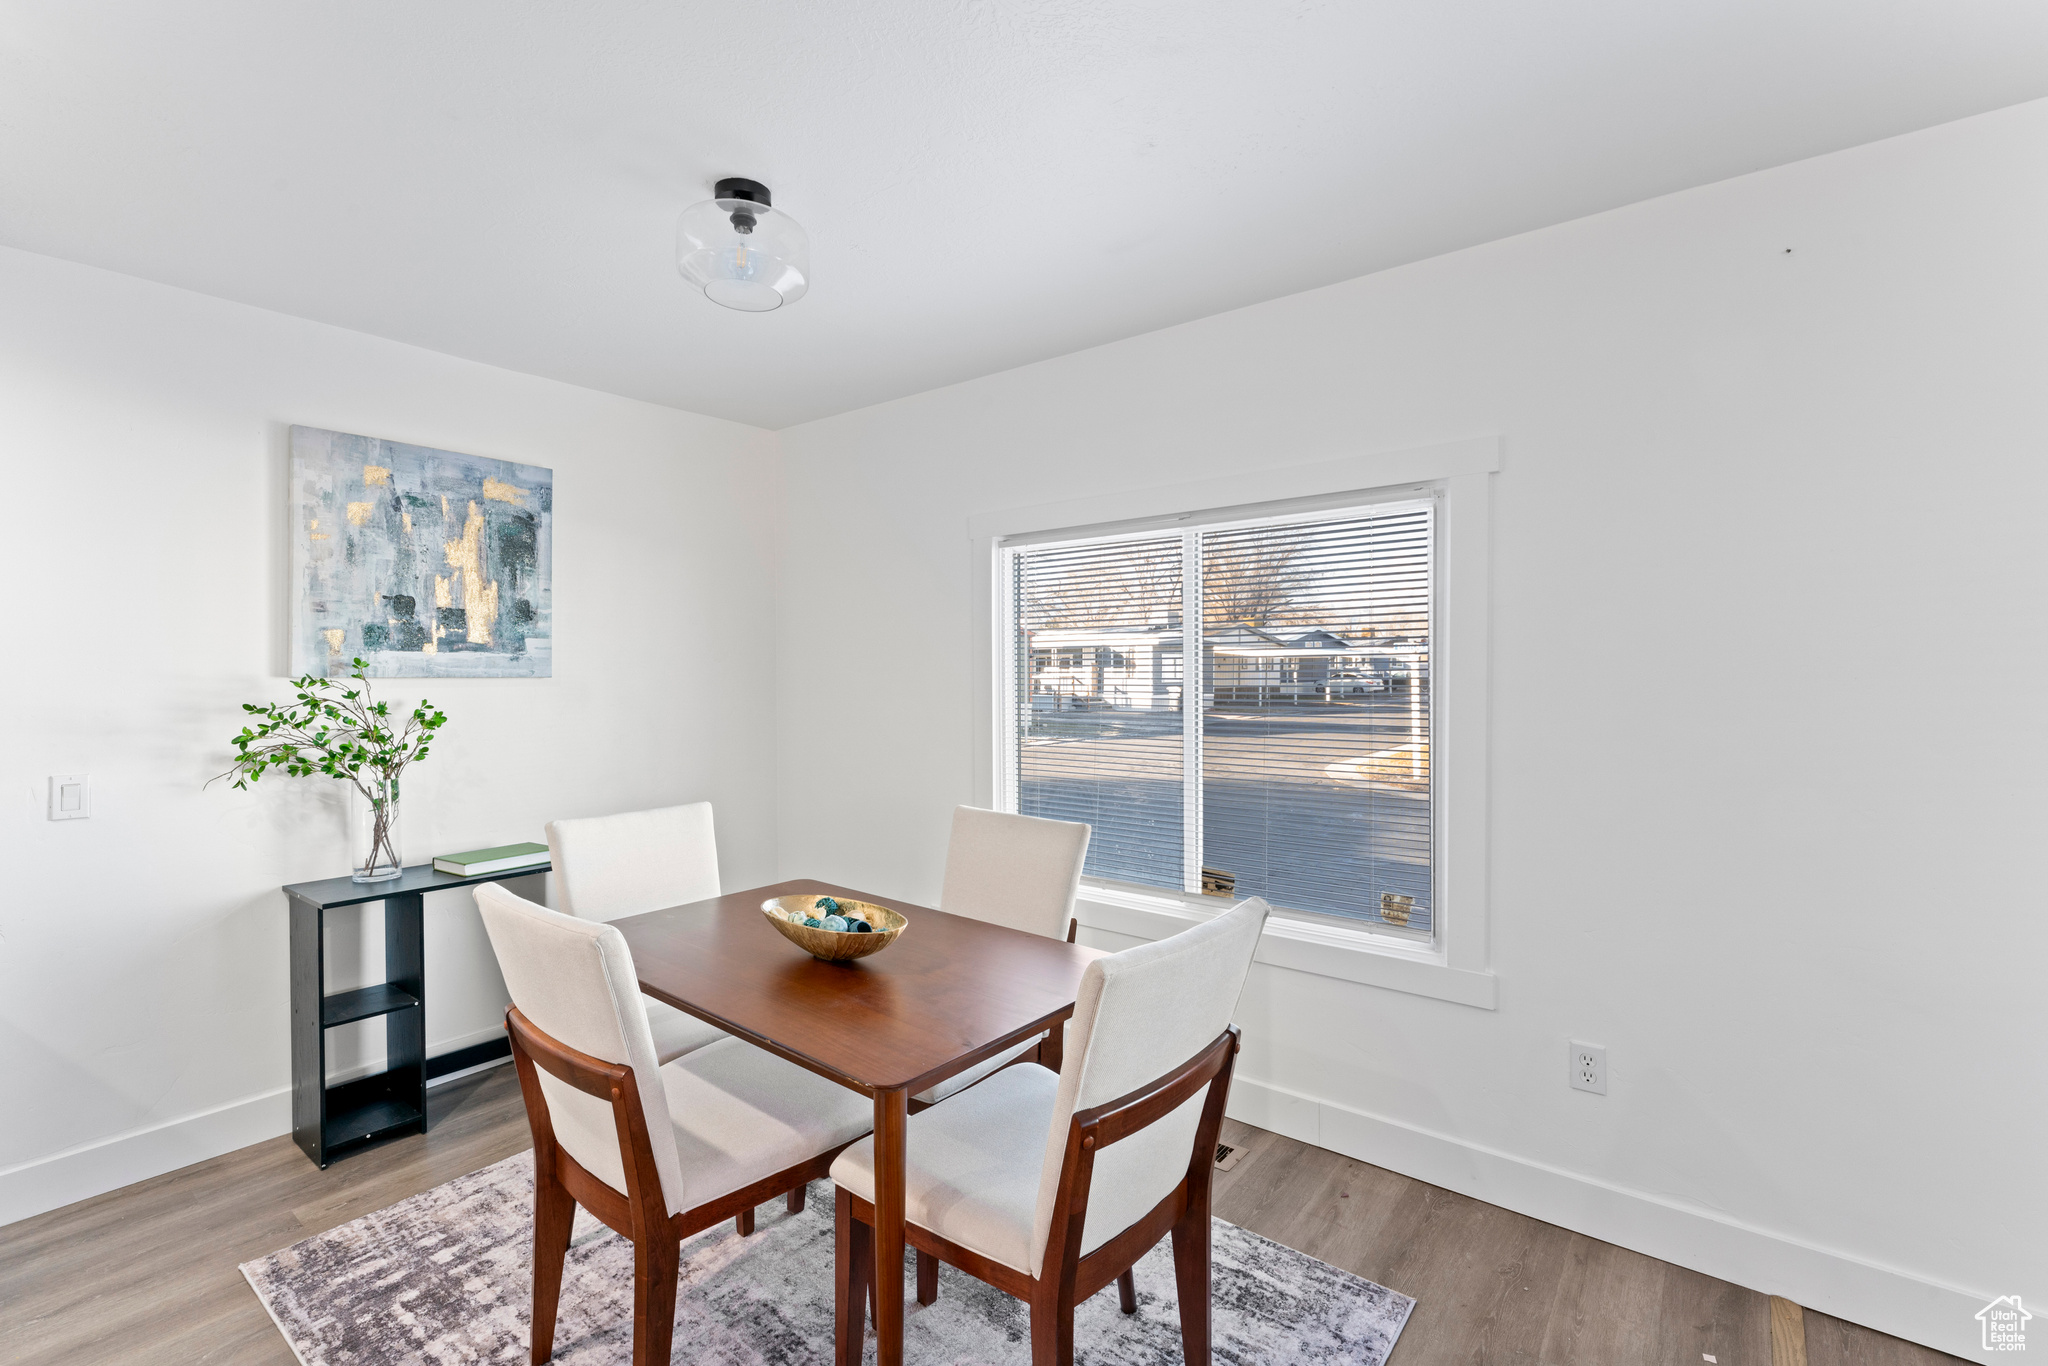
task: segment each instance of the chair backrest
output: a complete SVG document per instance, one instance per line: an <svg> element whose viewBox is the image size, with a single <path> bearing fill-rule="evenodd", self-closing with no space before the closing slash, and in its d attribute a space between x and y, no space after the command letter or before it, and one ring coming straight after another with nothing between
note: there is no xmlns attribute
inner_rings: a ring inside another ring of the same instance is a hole
<svg viewBox="0 0 2048 1366"><path fill-rule="evenodd" d="M606 1062L633 1068L664 1201L672 1215L684 1208L682 1173L654 1047L629 949L621 933L609 925L560 914L519 897L494 883L476 886L473 893L514 1004L533 1026L563 1045ZM589 1172L623 1195L629 1193L615 1115L610 1105L542 1071L538 1077L557 1142Z"/></svg>
<svg viewBox="0 0 2048 1366"><path fill-rule="evenodd" d="M1029 931L1057 939L1066 938L1091 831L1088 824L1044 819L961 806L955 809L939 910Z"/></svg>
<svg viewBox="0 0 2048 1366"><path fill-rule="evenodd" d="M1091 962L1085 972L1068 1032L1055 1108L1042 1173L1032 1248L1032 1273L1042 1274L1073 1115L1125 1096L1172 1073L1214 1043L1231 1021L1270 908L1255 897L1188 931ZM1143 1217L1186 1177L1205 1096L1200 1090L1167 1115L1096 1154L1085 1218L1086 1246L1097 1246Z"/></svg>
<svg viewBox="0 0 2048 1366"><path fill-rule="evenodd" d="M587 920L606 921L717 897L720 887L711 802L698 803L597 817L553 821L546 826L559 910Z"/></svg>

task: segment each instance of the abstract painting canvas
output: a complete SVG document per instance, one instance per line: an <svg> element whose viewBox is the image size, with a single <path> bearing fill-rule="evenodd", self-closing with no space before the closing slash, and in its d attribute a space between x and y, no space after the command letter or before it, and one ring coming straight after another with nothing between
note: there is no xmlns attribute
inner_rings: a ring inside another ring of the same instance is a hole
<svg viewBox="0 0 2048 1366"><path fill-rule="evenodd" d="M360 656L373 677L551 677L551 573L552 473L549 469L296 425L290 432L293 517L291 651L292 674L343 675Z"/></svg>

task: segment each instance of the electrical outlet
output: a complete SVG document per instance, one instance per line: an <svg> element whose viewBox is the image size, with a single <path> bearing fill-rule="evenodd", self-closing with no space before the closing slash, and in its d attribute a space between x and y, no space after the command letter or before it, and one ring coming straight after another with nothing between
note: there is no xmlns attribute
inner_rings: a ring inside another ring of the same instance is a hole
<svg viewBox="0 0 2048 1366"><path fill-rule="evenodd" d="M1572 1040L1569 1045L1570 1083L1571 1088L1602 1095L1607 1094L1607 1058L1605 1047Z"/></svg>

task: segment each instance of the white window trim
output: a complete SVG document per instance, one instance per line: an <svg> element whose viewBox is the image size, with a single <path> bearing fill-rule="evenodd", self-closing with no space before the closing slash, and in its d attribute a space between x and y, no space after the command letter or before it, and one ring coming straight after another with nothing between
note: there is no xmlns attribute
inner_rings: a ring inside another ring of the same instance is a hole
<svg viewBox="0 0 2048 1366"><path fill-rule="evenodd" d="M1434 940L1429 944L1275 911L1256 957L1270 965L1486 1008L1497 1005L1497 983L1488 958L1488 875L1491 475L1500 469L1501 440L1480 438L985 513L969 518L975 691L972 800L985 807L999 805L1011 642L999 635L1006 585L997 569L1005 543L1161 528L1198 518L1206 522L1384 501L1426 489L1439 492L1432 692L1432 764L1435 792ZM1213 898L1084 879L1077 909L1082 924L1142 939L1162 938L1216 914L1224 904Z"/></svg>

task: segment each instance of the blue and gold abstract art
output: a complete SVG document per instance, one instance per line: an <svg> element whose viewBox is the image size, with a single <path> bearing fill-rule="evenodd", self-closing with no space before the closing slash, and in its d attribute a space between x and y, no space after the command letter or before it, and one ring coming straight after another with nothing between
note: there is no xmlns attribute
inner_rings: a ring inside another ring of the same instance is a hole
<svg viewBox="0 0 2048 1366"><path fill-rule="evenodd" d="M295 674L346 675L351 659L362 657L373 677L551 677L551 575L552 473L550 469L297 425L290 432L293 531L292 558L291 670Z"/></svg>

